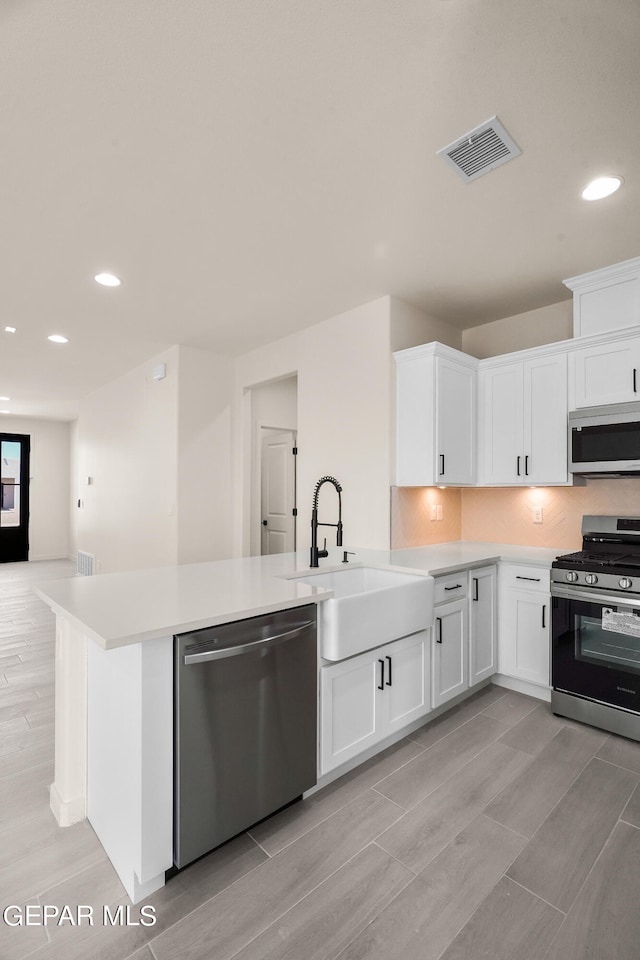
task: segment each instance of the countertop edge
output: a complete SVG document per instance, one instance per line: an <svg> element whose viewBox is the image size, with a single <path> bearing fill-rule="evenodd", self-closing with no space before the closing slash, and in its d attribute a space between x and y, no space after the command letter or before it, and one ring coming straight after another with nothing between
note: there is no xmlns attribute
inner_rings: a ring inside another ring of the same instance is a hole
<svg viewBox="0 0 640 960"><path fill-rule="evenodd" d="M334 595L330 589L312 586L306 596L274 596L269 584L299 581L305 573L310 579L314 575L306 568L296 567L296 554L281 557L231 558L227 561L212 561L210 575L216 577L216 567L222 571L229 565L246 563L249 570L261 570L254 589L250 586L236 599L236 606L225 606L225 601L214 603L205 612L200 602L194 616L189 616L189 604L185 603L185 617L176 622L169 614L162 623L159 617L137 618L136 630L133 622L105 623L104 609L114 604L122 583L127 583L127 573L120 574L117 582L94 577L89 597L96 596L101 601L93 609L85 591L81 591L82 603L75 602L76 598L57 593L52 585L73 582L83 578L68 578L62 581L49 581L34 585L33 590L55 613L106 650L284 610L330 599ZM420 575L435 577L502 562L549 567L553 559L564 551L560 549L471 541L451 541L446 543L390 551L386 550L356 549L357 559L353 565L379 566ZM318 569L318 574L342 567L337 558L342 551L336 551L335 559L330 555L326 565ZM131 571L131 584L137 583L136 577L154 575L156 571ZM175 567L177 583L181 572L183 581L191 564ZM173 576L172 568L158 568L158 574ZM253 603L252 590L257 597Z"/></svg>

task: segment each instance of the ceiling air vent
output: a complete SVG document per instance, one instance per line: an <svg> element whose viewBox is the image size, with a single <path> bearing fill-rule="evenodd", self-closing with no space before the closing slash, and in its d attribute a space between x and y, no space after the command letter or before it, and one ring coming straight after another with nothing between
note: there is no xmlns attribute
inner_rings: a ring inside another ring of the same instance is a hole
<svg viewBox="0 0 640 960"><path fill-rule="evenodd" d="M522 152L495 115L494 116L445 147L437 151L438 155L466 181L471 181L516 157Z"/></svg>

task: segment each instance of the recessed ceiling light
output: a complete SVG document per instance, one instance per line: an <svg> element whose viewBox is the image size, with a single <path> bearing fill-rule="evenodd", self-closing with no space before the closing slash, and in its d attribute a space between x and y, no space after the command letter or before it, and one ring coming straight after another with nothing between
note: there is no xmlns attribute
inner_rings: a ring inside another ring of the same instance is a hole
<svg viewBox="0 0 640 960"><path fill-rule="evenodd" d="M10 399L10 397L6 396L0 396L0 402L5 401L9 401Z"/></svg>
<svg viewBox="0 0 640 960"><path fill-rule="evenodd" d="M102 285L106 286L115 287L121 285L121 280L116 276L110 273L103 272L105 273L100 273L95 276L95 281Z"/></svg>
<svg viewBox="0 0 640 960"><path fill-rule="evenodd" d="M69 339L63 336L55 334L56 335L51 335L47 338L52 342L57 343L67 343Z"/></svg>
<svg viewBox="0 0 640 960"><path fill-rule="evenodd" d="M622 178L618 176L604 176L592 180L583 190L581 195L584 200L591 201L604 198L610 195L620 188L623 182Z"/></svg>
<svg viewBox="0 0 640 960"><path fill-rule="evenodd" d="M10 414L10 411L6 409L2 409L1 411L0 409L0 414Z"/></svg>
<svg viewBox="0 0 640 960"><path fill-rule="evenodd" d="M4 330L8 333L14 333L16 332L16 328L12 326L5 326Z"/></svg>

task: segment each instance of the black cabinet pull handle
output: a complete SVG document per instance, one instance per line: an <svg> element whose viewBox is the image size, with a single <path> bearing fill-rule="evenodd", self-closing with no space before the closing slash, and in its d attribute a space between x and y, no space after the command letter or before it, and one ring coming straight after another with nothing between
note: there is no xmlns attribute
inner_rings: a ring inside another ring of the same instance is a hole
<svg viewBox="0 0 640 960"><path fill-rule="evenodd" d="M472 578L473 579L474 589L473 601L478 601L479 597L479 583L478 578Z"/></svg>
<svg viewBox="0 0 640 960"><path fill-rule="evenodd" d="M540 582L540 578L517 575L516 574L516 579L520 579L530 581L536 582Z"/></svg>
<svg viewBox="0 0 640 960"><path fill-rule="evenodd" d="M440 454L440 476L443 476L445 472L445 456L444 454Z"/></svg>
<svg viewBox="0 0 640 960"><path fill-rule="evenodd" d="M385 664L383 659L378 659L378 661L381 665L381 676L380 683L377 687L377 689L382 690L384 689L385 677Z"/></svg>
<svg viewBox="0 0 640 960"><path fill-rule="evenodd" d="M388 662L388 679L386 682L386 686L392 686L392 658L387 654L386 659Z"/></svg>
<svg viewBox="0 0 640 960"><path fill-rule="evenodd" d="M435 621L438 627L437 632L436 642L442 644L442 618L436 616Z"/></svg>
<svg viewBox="0 0 640 960"><path fill-rule="evenodd" d="M635 367L633 370L633 392L637 394L637 370Z"/></svg>
<svg viewBox="0 0 640 960"><path fill-rule="evenodd" d="M542 606L542 628L545 629L546 627L545 616L546 618L546 604Z"/></svg>
<svg viewBox="0 0 640 960"><path fill-rule="evenodd" d="M525 476L528 476L529 471L528 468L529 455L525 455Z"/></svg>
<svg viewBox="0 0 640 960"><path fill-rule="evenodd" d="M447 587L443 587L445 591L450 591L462 588L462 584L455 584L457 585Z"/></svg>
<svg viewBox="0 0 640 960"><path fill-rule="evenodd" d="M517 456L517 476L520 476L520 465L521 457L519 456Z"/></svg>

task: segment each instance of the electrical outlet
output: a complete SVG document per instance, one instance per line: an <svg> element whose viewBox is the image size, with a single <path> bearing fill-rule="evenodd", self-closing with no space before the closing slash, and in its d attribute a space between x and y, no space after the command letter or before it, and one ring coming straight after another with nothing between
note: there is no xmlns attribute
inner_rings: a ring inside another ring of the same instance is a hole
<svg viewBox="0 0 640 960"><path fill-rule="evenodd" d="M543 522L543 507L534 507L533 510L533 523L542 524Z"/></svg>
<svg viewBox="0 0 640 960"><path fill-rule="evenodd" d="M431 514L430 518L432 522L437 520L437 508L436 504L431 504Z"/></svg>
<svg viewBox="0 0 640 960"><path fill-rule="evenodd" d="M437 519L438 521L442 521L443 517L443 508L441 504L437 504Z"/></svg>

